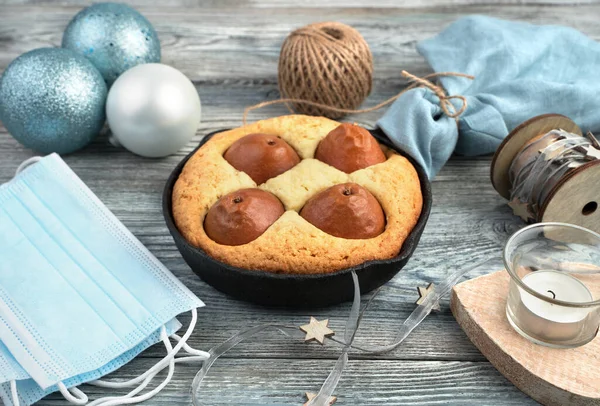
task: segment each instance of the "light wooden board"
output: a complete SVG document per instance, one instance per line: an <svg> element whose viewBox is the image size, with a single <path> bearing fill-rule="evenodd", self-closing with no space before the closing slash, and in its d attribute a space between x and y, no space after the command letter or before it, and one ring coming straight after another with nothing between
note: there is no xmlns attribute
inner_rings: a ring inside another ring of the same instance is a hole
<svg viewBox="0 0 600 406"><path fill-rule="evenodd" d="M375 86L367 104L374 104L397 93L405 85L399 74L402 68L421 76L432 71L414 49L417 41L434 35L459 16L476 13L531 22L568 25L600 40L599 5L557 7L540 4L522 6L516 1L482 1L460 0L410 1L372 0L370 9L357 0L338 0L329 2L276 0L227 1L177 0L170 2L151 0L132 0L157 28L163 47L164 62L175 66L194 80L203 102L203 121L195 139L175 156L156 160L144 159L112 147L101 137L84 150L64 158L99 197L165 265L208 304L199 314L199 326L190 341L195 348L207 349L221 342L245 326L274 321L289 324L305 324L311 314L319 319L329 318L331 329L341 332L351 305L346 304L311 312L261 308L228 298L200 281L183 262L163 222L160 205L161 191L171 169L210 131L240 125L244 106L277 97L276 68L279 49L286 34L297 26L326 19L337 20L356 26L370 43L375 59ZM368 359L355 353L337 392L339 405L531 405L536 404L503 378L469 341L452 316L445 299L441 313L430 316L397 351ZM499 249L507 237L522 225L488 181L490 157L472 159L454 158L433 181L434 205L430 219L414 258L382 291L363 322L357 341L379 346L391 341L400 322L413 310L417 297L416 286L440 279L448 270L467 264L482 250ZM216 363L208 377L206 405L243 404L263 405L302 404L304 391L317 391L339 354L339 348L290 342L271 335L262 343L244 343ZM19 54L40 46L57 46L68 21L88 0L0 0L0 72ZM189 389L196 367L184 366L176 372L173 383L147 405L190 405ZM20 162L34 154L22 147L0 127L0 183L8 180ZM114 378L127 378L140 373L164 354L159 346L144 353L139 360L115 374ZM372 127L381 111L347 119ZM271 108L253 115L256 119L286 112L284 108ZM39 405L67 406L67 402L55 396ZM88 389L93 396L112 394L110 390ZM188 315L181 317L184 324L190 320Z"/></svg>
<svg viewBox="0 0 600 406"><path fill-rule="evenodd" d="M510 279L506 271L499 271L492 274L480 277L455 286L452 292L452 312L469 337L497 369L523 391L547 406L561 406L565 405L582 406L600 405L600 336L586 345L572 349L554 349L532 343L519 335L509 324L505 311Z"/></svg>

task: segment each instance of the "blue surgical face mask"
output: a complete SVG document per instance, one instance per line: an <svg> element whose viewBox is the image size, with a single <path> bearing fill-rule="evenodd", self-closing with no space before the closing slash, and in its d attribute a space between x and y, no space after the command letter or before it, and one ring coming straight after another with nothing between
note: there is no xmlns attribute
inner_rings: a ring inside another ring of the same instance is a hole
<svg viewBox="0 0 600 406"><path fill-rule="evenodd" d="M19 364L8 350L4 344L0 340L0 383L8 382L18 380L22 380L30 378L30 377L27 373Z"/></svg>
<svg viewBox="0 0 600 406"><path fill-rule="evenodd" d="M39 386L16 361L0 341L0 398L6 406L13 406L13 398L11 392L11 381L14 381L17 390L17 394L20 404L30 405L38 401L51 393L60 391L57 385L44 389ZM75 387L83 383L94 381L116 370L133 359L142 352L151 346L161 341L160 332L160 328L144 341L125 353L96 370L83 373L77 376L67 379L64 383L65 387L70 388ZM175 318L166 324L165 330L168 335L172 335L181 328L181 324ZM2 365L3 359L9 360L6 364Z"/></svg>
<svg viewBox="0 0 600 406"><path fill-rule="evenodd" d="M22 371L44 392L58 386L67 398L70 394L64 391L65 384L92 371L103 372L108 364L111 370L119 367L138 350L170 334L166 327L176 315L201 307L203 303L161 264L116 218L56 154L52 154L29 166L8 183L0 186L0 340L20 369L0 360L0 366L8 364L14 380L22 379ZM185 344L185 340L175 346L180 350ZM70 400L84 404L83 400Z"/></svg>

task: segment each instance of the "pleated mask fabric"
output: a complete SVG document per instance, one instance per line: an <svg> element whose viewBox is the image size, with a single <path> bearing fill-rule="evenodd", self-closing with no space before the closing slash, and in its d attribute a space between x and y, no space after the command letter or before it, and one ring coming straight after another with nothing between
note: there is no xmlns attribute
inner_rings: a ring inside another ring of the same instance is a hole
<svg viewBox="0 0 600 406"><path fill-rule="evenodd" d="M30 377L27 373L14 358L3 343L0 340L0 384L11 381L22 380L30 378Z"/></svg>
<svg viewBox="0 0 600 406"><path fill-rule="evenodd" d="M4 403L5 406L15 406L11 394L10 381L16 381L16 385L18 397L20 404L29 405L33 404L50 394L60 390L57 385L44 389L39 386L16 361L0 341L0 398ZM151 346L161 341L159 329L145 340L136 346L100 368L93 371L86 372L66 380L63 384L68 388L72 388L84 383L98 379L114 371L132 360L142 352ZM166 331L168 335L172 335L183 326L176 318L166 324ZM2 361L3 357L11 359L4 367ZM5 373L9 370L9 374Z"/></svg>
<svg viewBox="0 0 600 406"><path fill-rule="evenodd" d="M173 319L180 313L192 311L195 319L195 309L204 306L203 302L186 287L136 239L77 176L58 155L52 154L27 167L9 182L0 186L0 340L2 344L0 354L0 377L11 381L30 379L45 393L57 385L95 379L98 373L117 369L146 347L160 340L159 330L169 335L180 326Z"/></svg>

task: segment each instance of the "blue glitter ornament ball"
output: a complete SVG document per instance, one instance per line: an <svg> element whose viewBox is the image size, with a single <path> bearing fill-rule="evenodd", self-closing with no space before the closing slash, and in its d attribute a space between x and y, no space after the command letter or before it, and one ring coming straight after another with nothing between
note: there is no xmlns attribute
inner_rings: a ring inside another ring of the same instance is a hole
<svg viewBox="0 0 600 406"><path fill-rule="evenodd" d="M147 19L135 10L127 5L115 3L98 3L84 9L73 18L65 30L62 41L62 47L78 52L90 60L102 74L109 88L117 77L127 70L140 64L160 62L161 56L160 43L157 35L153 27Z"/></svg>
<svg viewBox="0 0 600 406"><path fill-rule="evenodd" d="M99 71L85 58L69 50L58 48L41 48L26 53L17 58L8 66L0 80L0 119L11 134L25 146L45 154L55 152L62 154L70 153L87 145L102 129L105 119L105 106L107 94L107 87Z"/></svg>

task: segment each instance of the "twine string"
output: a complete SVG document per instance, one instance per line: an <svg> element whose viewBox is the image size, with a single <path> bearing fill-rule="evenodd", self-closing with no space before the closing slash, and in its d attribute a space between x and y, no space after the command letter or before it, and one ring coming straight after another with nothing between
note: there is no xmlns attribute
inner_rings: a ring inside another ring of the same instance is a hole
<svg viewBox="0 0 600 406"><path fill-rule="evenodd" d="M430 90L438 97L440 106L445 115L456 120L466 111L468 104L465 96L459 95L452 95L448 96L442 86L437 85L431 82L430 79L445 77L461 77L473 80L475 77L467 74L455 72L445 72L433 73L422 77L418 77L404 70L400 74L412 82L400 92L372 107L360 109L346 109L302 99L290 98L283 98L276 100L262 102L246 108L243 115L243 124L247 125L247 117L250 112L264 107L281 104L285 104L290 112L293 113L290 104L303 104L336 113L345 114L360 114L375 111L392 103L408 91L414 88L426 88ZM460 100L461 107L457 109L450 100Z"/></svg>
<svg viewBox="0 0 600 406"><path fill-rule="evenodd" d="M451 118L458 118L467 108L467 101L465 97L461 95L456 95L448 96L442 87L434 84L425 78L420 78L411 74L406 71L402 71L402 76L410 79L414 83L416 87L424 87L430 89L438 98L440 102L440 106L446 115ZM451 102L450 99L457 99L461 101L461 108L457 110ZM473 79L473 76L460 74L452 72L448 74L455 74L455 76L461 76Z"/></svg>
<svg viewBox="0 0 600 406"><path fill-rule="evenodd" d="M347 25L336 22L323 22L309 25L296 30L287 37L282 46L278 66L278 85L282 98L307 100L325 105L351 109L356 108L366 99L372 88L373 59L368 44L358 31ZM330 110L320 109L312 105L297 103L293 108L303 114L326 116L330 118L339 118L342 114Z"/></svg>

